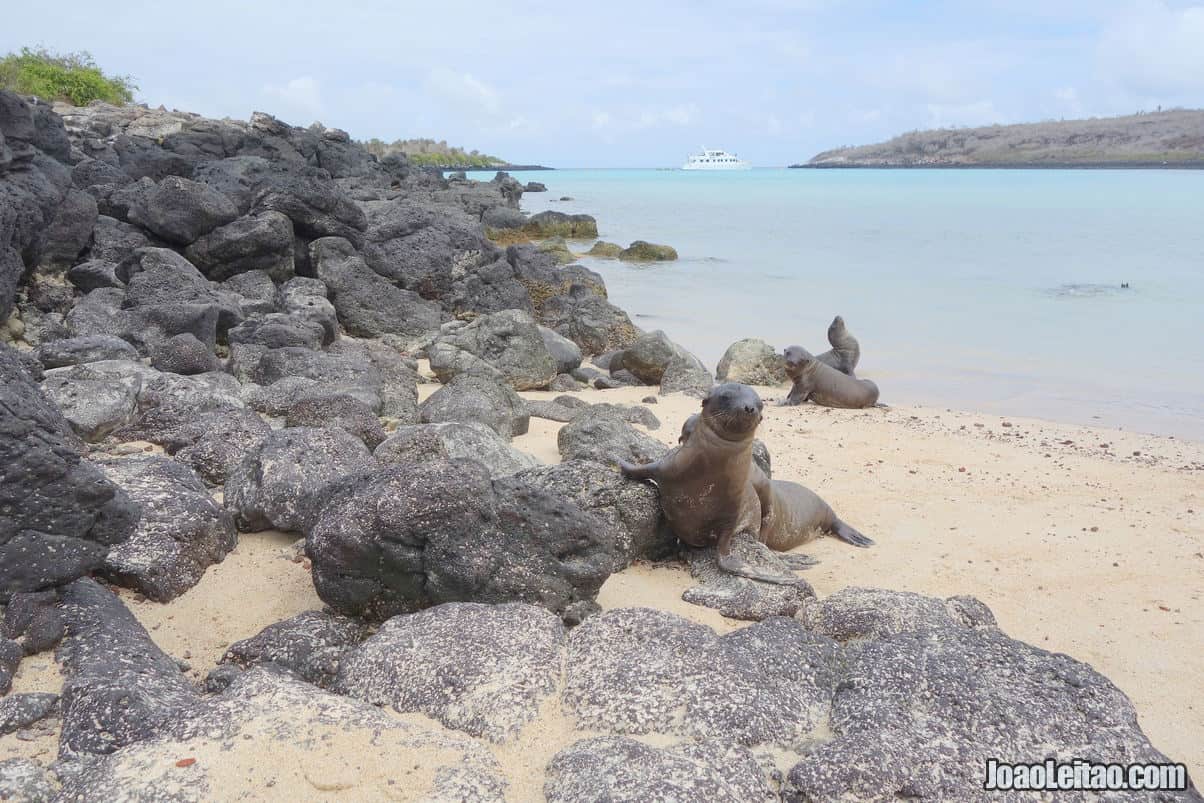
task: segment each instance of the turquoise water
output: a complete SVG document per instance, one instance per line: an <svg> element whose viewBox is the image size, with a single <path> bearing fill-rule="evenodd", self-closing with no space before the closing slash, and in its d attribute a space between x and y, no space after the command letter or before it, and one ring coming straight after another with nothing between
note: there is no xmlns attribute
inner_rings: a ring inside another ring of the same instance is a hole
<svg viewBox="0 0 1204 803"><path fill-rule="evenodd" d="M825 351L827 323L839 312L863 345L859 374L879 382L883 401L965 408L1204 439L1204 172L1183 171L807 170L762 169L728 173L639 170L563 170L515 175L547 184L549 192L523 195L525 211L587 212L597 218L601 239L625 244L637 238L674 245L681 257L677 262L643 267L587 257L581 261L604 276L612 297L643 329L662 329L713 367L729 343L744 337L762 337L779 349L796 342L814 351Z"/></svg>

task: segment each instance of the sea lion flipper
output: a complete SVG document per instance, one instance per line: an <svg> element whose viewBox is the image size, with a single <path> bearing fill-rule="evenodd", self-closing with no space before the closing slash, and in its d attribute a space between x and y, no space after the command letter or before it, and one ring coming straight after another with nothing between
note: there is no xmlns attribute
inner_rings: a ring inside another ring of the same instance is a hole
<svg viewBox="0 0 1204 803"><path fill-rule="evenodd" d="M720 553L717 555L719 568L728 573L752 580L781 585L797 585L800 579L790 575L772 573L751 567L742 559L730 553L726 555Z"/></svg>
<svg viewBox="0 0 1204 803"><path fill-rule="evenodd" d="M644 480L655 479L656 473L660 466L660 461L644 464L636 464L630 463L620 458L617 461L621 472L626 478L637 480Z"/></svg>
<svg viewBox="0 0 1204 803"><path fill-rule="evenodd" d="M837 518L834 524L832 532L839 538L857 547L867 548L875 543L874 541Z"/></svg>
<svg viewBox="0 0 1204 803"><path fill-rule="evenodd" d="M809 555L798 553L779 553L775 556L792 570L797 571L812 568L820 563L819 559Z"/></svg>

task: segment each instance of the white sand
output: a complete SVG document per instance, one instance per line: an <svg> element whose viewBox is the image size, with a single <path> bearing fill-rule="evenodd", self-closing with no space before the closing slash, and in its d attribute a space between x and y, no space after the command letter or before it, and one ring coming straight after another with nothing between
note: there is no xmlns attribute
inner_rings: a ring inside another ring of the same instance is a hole
<svg viewBox="0 0 1204 803"><path fill-rule="evenodd" d="M1116 431L918 407L843 411L812 407L767 408L760 435L772 452L774 476L803 482L827 499L844 519L876 540L877 546L864 551L827 537L802 549L823 561L805 574L821 597L851 585L904 589L937 596L973 594L990 606L1006 633L1052 651L1063 652L1093 665L1131 697L1152 743L1197 776L1204 775L1204 605L1204 444ZM230 643L304 610L320 608L306 565L281 556L295 536L261 532L242 535L239 546L223 563L210 569L197 587L167 606L121 595L163 650L191 662L193 677L203 679ZM692 580L681 567L638 564L608 580L598 599L605 608L640 605L663 608L724 631L745 625L679 599ZM560 748L586 734L574 731L553 700L542 716L508 746L489 746L507 773L512 800L539 799L545 762ZM697 409L698 400L676 395L651 406L663 426L650 434L672 445L684 418ZM25 660L15 682L17 691L58 690L62 680L47 654ZM514 444L546 462L558 462L555 422L532 418L531 431ZM29 741L0 737L0 759L26 754L48 762L56 751L53 734ZM633 388L579 393L587 401L637 403L656 389ZM764 397L781 395L782 389L761 389ZM529 393L529 398L553 398L557 393ZM423 399L438 387L419 386Z"/></svg>

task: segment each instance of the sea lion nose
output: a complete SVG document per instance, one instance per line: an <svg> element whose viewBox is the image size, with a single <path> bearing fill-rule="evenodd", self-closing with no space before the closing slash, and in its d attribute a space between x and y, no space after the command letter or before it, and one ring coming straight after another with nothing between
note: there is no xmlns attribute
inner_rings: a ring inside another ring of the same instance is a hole
<svg viewBox="0 0 1204 803"><path fill-rule="evenodd" d="M754 413L756 408L750 405L746 405L744 408L745 412L750 413Z"/></svg>

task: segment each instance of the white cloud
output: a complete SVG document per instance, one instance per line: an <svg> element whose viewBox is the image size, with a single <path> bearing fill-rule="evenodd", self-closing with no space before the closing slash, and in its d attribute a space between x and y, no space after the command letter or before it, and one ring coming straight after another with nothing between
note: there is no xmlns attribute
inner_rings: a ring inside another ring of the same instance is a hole
<svg viewBox="0 0 1204 803"><path fill-rule="evenodd" d="M311 76L302 76L291 80L282 86L269 84L263 87L263 93L267 95L285 107L281 116L287 116L289 112L310 115L316 118L322 114L323 107L319 82Z"/></svg>
<svg viewBox="0 0 1204 803"><path fill-rule="evenodd" d="M501 111L502 101L500 93L493 87L469 73L456 71L443 67L438 67L431 70L427 77L427 88L440 100L452 102L489 115L496 115Z"/></svg>
<svg viewBox="0 0 1204 803"><path fill-rule="evenodd" d="M1204 4L1173 8L1160 0L1139 0L1116 18L1102 36L1098 54L1104 70L1128 90L1151 97L1169 97L1178 93L1204 90Z"/></svg>

